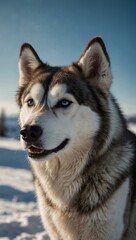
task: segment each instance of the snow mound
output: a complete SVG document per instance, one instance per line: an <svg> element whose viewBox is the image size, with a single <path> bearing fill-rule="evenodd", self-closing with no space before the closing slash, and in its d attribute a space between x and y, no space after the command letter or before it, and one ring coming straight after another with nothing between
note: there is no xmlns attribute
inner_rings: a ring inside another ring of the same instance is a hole
<svg viewBox="0 0 136 240"><path fill-rule="evenodd" d="M34 193L34 189L32 176L27 159L25 152L21 147L19 141L14 140L10 139L2 138L0 140L0 239L5 240L49 240L47 233L43 228L40 218L39 212L37 207L36 198Z"/></svg>

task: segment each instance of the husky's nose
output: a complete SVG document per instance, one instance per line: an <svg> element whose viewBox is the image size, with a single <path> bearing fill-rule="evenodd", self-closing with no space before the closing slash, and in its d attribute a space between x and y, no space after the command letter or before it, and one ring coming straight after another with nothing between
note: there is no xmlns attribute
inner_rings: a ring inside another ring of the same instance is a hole
<svg viewBox="0 0 136 240"><path fill-rule="evenodd" d="M36 125L29 125L25 126L25 127L21 129L20 133L22 136L23 140L27 142L27 141L30 142L36 141L41 135L42 134L42 130L40 126Z"/></svg>

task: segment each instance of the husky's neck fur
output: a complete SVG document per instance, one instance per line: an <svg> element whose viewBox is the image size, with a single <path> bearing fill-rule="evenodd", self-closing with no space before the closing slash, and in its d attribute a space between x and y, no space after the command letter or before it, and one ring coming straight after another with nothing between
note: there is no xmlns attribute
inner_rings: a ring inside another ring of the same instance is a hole
<svg viewBox="0 0 136 240"><path fill-rule="evenodd" d="M68 205L71 200L75 194L79 191L79 189L83 182L80 175L84 168L86 164L87 159L89 158L88 155L89 153L87 149L81 149L82 145L77 149L73 149L71 152L67 153L62 153L59 157L59 155L54 157L54 158L40 162L30 160L30 162L35 178L43 187L44 188L46 182L46 187L48 188L43 190L47 193L47 194L49 198L53 203L59 207L61 207L65 205ZM76 182L77 180L77 184L75 184Z"/></svg>
<svg viewBox="0 0 136 240"><path fill-rule="evenodd" d="M102 156L105 153L112 143L112 142L117 140L121 138L123 134L123 132L126 128L125 123L125 121L118 106L117 106L115 101L111 95L108 99L109 111L109 130L107 136L104 140L105 141L103 145L99 150L97 148L97 154L98 156ZM100 136L99 136L100 138L102 137ZM105 127L106 129L106 126Z"/></svg>

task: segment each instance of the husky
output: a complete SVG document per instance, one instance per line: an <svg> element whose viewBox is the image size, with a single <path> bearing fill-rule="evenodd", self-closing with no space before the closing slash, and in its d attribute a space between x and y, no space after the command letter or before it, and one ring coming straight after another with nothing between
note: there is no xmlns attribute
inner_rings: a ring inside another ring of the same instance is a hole
<svg viewBox="0 0 136 240"><path fill-rule="evenodd" d="M20 108L20 112L19 119L21 128L20 133L22 143L27 152L34 179L35 188L42 221L49 234L51 240L136 240L136 136L128 130L122 113L115 99L110 92L110 87L112 82L111 63L103 40L99 36L92 38L80 58L69 66L51 66L41 60L31 45L25 42L21 47L19 59L19 86L16 96L17 102Z"/></svg>

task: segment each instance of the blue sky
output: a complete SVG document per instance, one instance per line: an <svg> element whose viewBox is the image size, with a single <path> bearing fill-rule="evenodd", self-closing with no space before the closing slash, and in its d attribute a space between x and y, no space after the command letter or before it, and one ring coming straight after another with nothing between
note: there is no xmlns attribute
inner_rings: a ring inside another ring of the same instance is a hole
<svg viewBox="0 0 136 240"><path fill-rule="evenodd" d="M17 66L18 62L18 57L20 46L23 42L29 42L36 50L42 60L52 65L67 65L79 58L89 40L95 35L99 35L103 38L110 56L113 75L113 80L112 91L120 104L125 114L132 114L136 113L136 49L135 45L136 43L136 15L135 11L136 7L136 2L133 0L92 0L86 0L82 1L72 0L66 1L58 0L25 0L21 1L11 0L0 1L0 86L0 109L5 106L7 115L17 113L17 108L15 102L15 94L18 83L18 70Z"/></svg>

